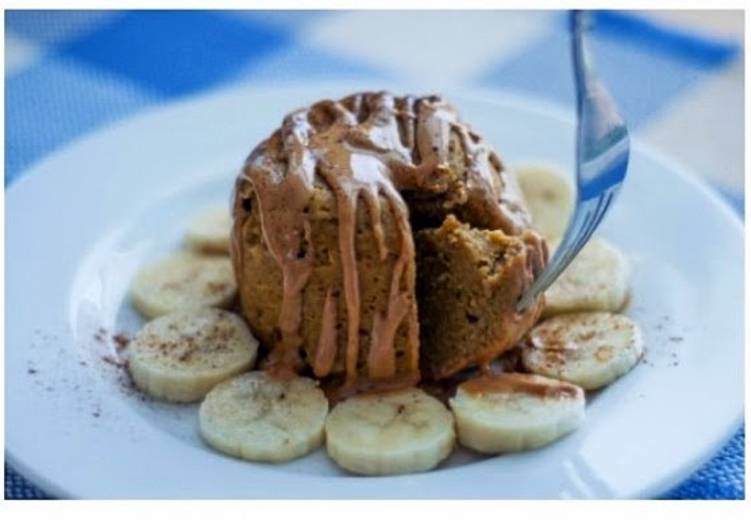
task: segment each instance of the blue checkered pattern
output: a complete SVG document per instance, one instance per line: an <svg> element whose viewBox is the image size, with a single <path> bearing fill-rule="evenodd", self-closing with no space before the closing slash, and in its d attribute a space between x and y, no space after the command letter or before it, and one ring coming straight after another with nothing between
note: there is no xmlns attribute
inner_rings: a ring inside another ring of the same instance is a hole
<svg viewBox="0 0 751 532"><path fill-rule="evenodd" d="M570 106L573 96L563 13L456 12L446 13L332 12L78 11L6 11L6 135L5 186L20 178L30 165L83 134L144 109L242 80L261 83L359 78L378 81L419 81L440 90L448 84L516 90ZM678 116L670 111L679 103L688 107L714 79L722 79L742 62L740 43L688 33L649 21L634 13L602 12L597 15L591 43L601 74L614 93L636 135L687 142L679 128ZM733 499L744 498L744 432L742 428L712 460L663 498L702 498ZM743 179L728 180L725 171L706 170L727 168L727 155L718 152L708 166L693 165L743 214ZM6 465L5 498L46 498L41 492Z"/></svg>

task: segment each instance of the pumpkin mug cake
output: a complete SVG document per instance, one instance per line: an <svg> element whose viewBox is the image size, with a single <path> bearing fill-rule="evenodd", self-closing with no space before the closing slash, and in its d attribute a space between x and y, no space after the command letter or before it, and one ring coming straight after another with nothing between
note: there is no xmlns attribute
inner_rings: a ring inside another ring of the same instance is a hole
<svg viewBox="0 0 751 532"><path fill-rule="evenodd" d="M615 247L595 241L599 253L583 253L569 268L578 277L552 289L553 302L541 298L524 310L517 310L517 301L543 269L558 235L541 233L530 213L568 213L572 196L569 185L555 173L541 169L520 171L521 182L492 148L439 96L414 97L372 92L319 102L288 114L277 129L251 151L234 185L231 215L203 214L191 226L176 272L168 259L146 267L132 287L133 300L152 320L142 334L167 336L176 349L142 350L137 336L130 354L138 370L136 384L150 394L168 400L203 399L199 413L201 435L215 449L250 460L283 461L301 456L324 444L331 458L344 469L361 474L393 474L432 469L451 453L457 436L461 444L484 453L519 451L545 445L580 426L586 402L582 384L604 386L632 368L642 352L640 329L619 312L627 296L627 262ZM195 324L216 328L231 322L219 344ZM238 309L244 320L231 320L225 309L207 313L206 307ZM537 325L543 312L564 325ZM587 284L587 271L597 269L597 284ZM222 297L210 297L222 286ZM236 291L236 303L225 296ZM565 220L544 226L565 226ZM200 313L200 321L185 314Z"/></svg>

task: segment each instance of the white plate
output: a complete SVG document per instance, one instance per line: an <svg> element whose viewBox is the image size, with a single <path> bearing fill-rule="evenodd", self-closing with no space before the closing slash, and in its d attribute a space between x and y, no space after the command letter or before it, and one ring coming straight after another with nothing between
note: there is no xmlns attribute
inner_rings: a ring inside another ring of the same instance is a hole
<svg viewBox="0 0 751 532"><path fill-rule="evenodd" d="M578 432L539 451L489 458L459 452L442 468L425 474L382 478L356 478L340 472L322 451L285 465L250 464L213 452L197 437L195 409L148 402L122 389L119 371L101 359L113 349L109 334L137 329L138 321L123 296L136 266L178 244L185 219L197 208L216 201L227 202L235 173L249 150L278 124L284 112L322 97L335 97L355 90L351 85L261 89L244 88L202 97L148 113L89 136L40 163L9 188L6 201L6 453L11 464L49 494L60 497L323 498L645 497L658 495L686 476L732 434L742 417L743 229L739 219L690 173L634 142L628 181L602 232L625 251L634 264L633 299L627 312L643 326L648 352L645 363L589 401L586 423ZM572 124L567 114L546 104L514 96L449 94L468 120L484 133L511 164L542 160L571 169L573 149ZM96 340L98 328L105 328L106 342Z"/></svg>

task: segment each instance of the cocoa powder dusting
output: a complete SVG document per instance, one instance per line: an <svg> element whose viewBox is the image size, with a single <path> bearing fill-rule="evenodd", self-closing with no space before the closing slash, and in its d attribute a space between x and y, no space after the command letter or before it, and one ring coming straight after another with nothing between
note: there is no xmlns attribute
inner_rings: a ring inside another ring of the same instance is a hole
<svg viewBox="0 0 751 532"><path fill-rule="evenodd" d="M130 342L130 338L123 333L118 333L112 336L112 340L115 346L117 352L120 353L125 350L128 346Z"/></svg>

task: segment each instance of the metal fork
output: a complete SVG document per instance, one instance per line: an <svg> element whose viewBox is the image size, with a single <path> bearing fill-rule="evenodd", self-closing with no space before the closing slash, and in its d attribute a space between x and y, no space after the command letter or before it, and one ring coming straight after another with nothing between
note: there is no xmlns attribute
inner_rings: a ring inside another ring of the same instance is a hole
<svg viewBox="0 0 751 532"><path fill-rule="evenodd" d="M590 238L615 200L625 178L629 157L629 135L626 125L609 93L596 76L584 42L583 34L589 21L587 13L573 10L570 14L571 48L576 91L577 123L576 163L577 195L574 212L558 248L541 274L526 291L517 306L519 310L527 309L555 280L571 262Z"/></svg>

